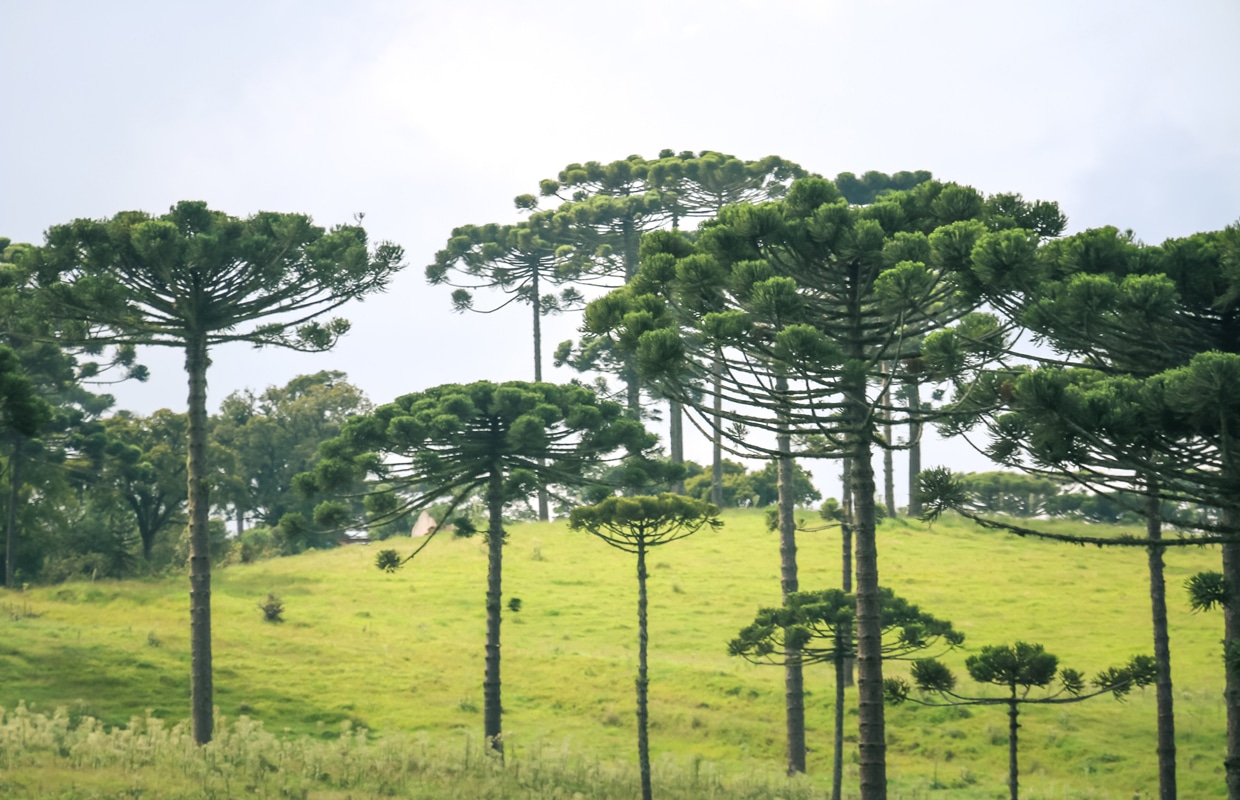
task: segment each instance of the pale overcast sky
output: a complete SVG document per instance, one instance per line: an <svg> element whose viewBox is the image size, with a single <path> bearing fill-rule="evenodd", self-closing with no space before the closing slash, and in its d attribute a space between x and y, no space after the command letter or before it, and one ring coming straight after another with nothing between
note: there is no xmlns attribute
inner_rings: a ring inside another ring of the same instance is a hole
<svg viewBox="0 0 1240 800"><path fill-rule="evenodd" d="M316 369L342 369L377 402L446 381L532 378L525 308L488 316L451 314L447 289L425 285L423 270L457 224L515 220L511 200L570 162L656 155L660 149L721 150L749 159L777 153L821 174L929 169L939 178L1061 203L1075 230L1106 224L1132 229L1147 243L1224 226L1240 218L1240 9L1235 0L1040 2L892 0L680 0L574 3L221 0L209 3L0 0L0 98L0 235L37 243L50 225L134 208L159 213L179 199L199 199L239 217L261 209L308 212L323 226L348 221L360 210L373 237L404 245L409 267L387 294L345 309L355 328L332 354L306 355L232 347L217 350L209 379L212 405L239 387L261 388ZM118 405L141 412L184 407L186 390L178 353L143 353L153 373L148 385L117 387ZM544 358L577 324L567 318L552 324ZM953 448L952 467L986 468ZM549 370L550 380L568 380L568 372Z"/></svg>

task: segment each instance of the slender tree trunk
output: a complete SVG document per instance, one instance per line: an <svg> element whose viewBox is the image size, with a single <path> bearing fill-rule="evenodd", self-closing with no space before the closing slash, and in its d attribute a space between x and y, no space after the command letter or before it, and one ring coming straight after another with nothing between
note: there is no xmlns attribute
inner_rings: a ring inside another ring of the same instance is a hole
<svg viewBox="0 0 1240 800"><path fill-rule="evenodd" d="M536 266L532 273L532 294L531 303L533 311L533 340L534 382L542 382L541 337L541 318L542 312L538 270ZM537 493L538 519L542 521L549 521L549 496L546 487L540 486ZM545 460L539 459L539 466L545 466Z"/></svg>
<svg viewBox="0 0 1240 800"><path fill-rule="evenodd" d="M869 421L869 408L863 381L844 391L851 447L853 499L856 513L854 529L856 551L857 657L861 800L886 800L885 739L881 638L882 634L881 607L875 526L875 483L871 451L872 425ZM853 357L861 361L863 353L855 352Z"/></svg>
<svg viewBox="0 0 1240 800"><path fill-rule="evenodd" d="M841 523L842 567L842 590L846 593L853 593L853 539L854 509L851 483L852 475L852 459L847 457L843 459L842 493L843 497L843 519ZM852 687L855 682L855 658L849 657L844 660L844 678L846 687Z"/></svg>
<svg viewBox="0 0 1240 800"><path fill-rule="evenodd" d="M245 514L243 510L239 508L236 508L236 518L235 523L236 535L239 539L245 530Z"/></svg>
<svg viewBox="0 0 1240 800"><path fill-rule="evenodd" d="M10 460L10 488L6 518L5 573L5 586L10 589L16 588L15 570L17 530L17 511L20 500L20 491L22 483L22 472L23 460L21 452L21 440L17 439L14 443Z"/></svg>
<svg viewBox="0 0 1240 800"><path fill-rule="evenodd" d="M623 248L623 263L625 274L625 283L628 284L635 276L639 267L639 251L641 232L635 226L632 219L625 219L622 226ZM626 358L626 402L630 418L637 420L641 420L641 389L636 372L630 360Z"/></svg>
<svg viewBox="0 0 1240 800"><path fill-rule="evenodd" d="M669 441L671 462L675 465L683 465L684 461L683 436L683 408L681 402L674 400L669 400ZM684 495L685 490L685 483L682 476L673 483L672 488L673 493Z"/></svg>
<svg viewBox="0 0 1240 800"><path fill-rule="evenodd" d="M625 377L626 391L626 417L641 421L641 388L636 377L636 372L632 366L631 359L626 358Z"/></svg>
<svg viewBox="0 0 1240 800"><path fill-rule="evenodd" d="M894 436L890 406L892 397L890 386L886 385L879 400L882 407L883 432L886 445L883 450L884 496L884 502L888 518L895 518L896 512L894 470ZM885 380L890 371L884 362L882 369Z"/></svg>
<svg viewBox="0 0 1240 800"><path fill-rule="evenodd" d="M503 758L501 685L500 664L501 660L500 645L502 585L502 553L504 534L502 513L504 502L502 474L496 465L491 474L488 489L489 524L488 529L488 562L486 604L487 632L485 649L484 706L484 736L489 746Z"/></svg>
<svg viewBox="0 0 1240 800"><path fill-rule="evenodd" d="M200 745L210 742L213 735L213 691L211 613L211 586L208 517L209 511L207 449L206 375L209 364L206 334L194 333L188 339L186 345L186 369L189 384L187 482L190 544L191 620L191 699L192 723L195 740Z"/></svg>
<svg viewBox="0 0 1240 800"><path fill-rule="evenodd" d="M1157 748L1159 771L1159 800L1175 800L1177 795L1176 778L1176 753L1172 682L1164 571L1164 546L1151 546L1148 550L1148 562L1156 675L1155 680L1157 715ZM1151 483L1146 502L1147 539L1161 541L1161 513L1156 484Z"/></svg>
<svg viewBox="0 0 1240 800"><path fill-rule="evenodd" d="M842 784L844 737L844 711L846 680L846 664L849 660L841 654L836 657L834 665L835 669L834 741L833 746L832 785L831 800L842 800ZM842 652L840 644L837 640L837 654Z"/></svg>
<svg viewBox="0 0 1240 800"><path fill-rule="evenodd" d="M910 422L908 460L908 490L909 494L908 511L910 517L918 517L922 512L922 504L919 497L918 486L918 480L921 470L921 441L923 429L923 424L915 419L921 413L921 403L918 383L912 382L909 386L909 407L914 420Z"/></svg>
<svg viewBox="0 0 1240 800"><path fill-rule="evenodd" d="M145 562L149 565L153 546L154 537L156 533L155 527L153 523L146 519L140 513L137 518L140 540L142 544L143 556Z"/></svg>
<svg viewBox="0 0 1240 800"><path fill-rule="evenodd" d="M1227 753L1225 763L1226 780L1229 800L1240 800L1240 659L1231 656L1240 648L1240 543L1222 544L1223 571L1228 591L1228 598L1223 607L1225 628L1224 645L1226 677L1224 695L1227 714ZM1240 526L1240 512L1229 508L1223 511L1223 525L1233 529Z"/></svg>
<svg viewBox="0 0 1240 800"><path fill-rule="evenodd" d="M786 425L781 424L777 434L778 466L778 508L780 540L782 600L786 603L790 594L799 590L797 570L794 508L795 504L793 465L791 454L791 433ZM806 759L803 673L800 652L794 649L785 649L785 691L787 742L787 767L789 775L806 772ZM787 392L787 381L782 375L776 378L776 392Z"/></svg>
<svg viewBox="0 0 1240 800"><path fill-rule="evenodd" d="M1018 800L1019 793L1018 784L1018 731L1019 727L1018 718L1018 704L1015 699L1015 689L1013 689L1013 699L1009 701L1009 784L1010 800Z"/></svg>
<svg viewBox="0 0 1240 800"><path fill-rule="evenodd" d="M637 573L639 590L638 599L639 647L638 675L636 684L639 766L643 800L652 800L651 774L648 733L648 671L647 576L644 544L639 542L637 552Z"/></svg>
<svg viewBox="0 0 1240 800"><path fill-rule="evenodd" d="M713 418L712 441L712 472L711 491L712 503L721 508L724 502L723 489L722 438L722 363L717 359L713 366Z"/></svg>

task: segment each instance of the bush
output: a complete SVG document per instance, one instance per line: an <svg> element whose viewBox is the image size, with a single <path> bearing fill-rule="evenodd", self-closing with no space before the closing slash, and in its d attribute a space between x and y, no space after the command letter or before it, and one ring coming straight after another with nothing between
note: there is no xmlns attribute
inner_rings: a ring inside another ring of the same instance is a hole
<svg viewBox="0 0 1240 800"><path fill-rule="evenodd" d="M265 621L275 623L283 622L282 615L284 611L284 605L281 599L272 593L268 593L266 599L260 602L257 606L263 611Z"/></svg>

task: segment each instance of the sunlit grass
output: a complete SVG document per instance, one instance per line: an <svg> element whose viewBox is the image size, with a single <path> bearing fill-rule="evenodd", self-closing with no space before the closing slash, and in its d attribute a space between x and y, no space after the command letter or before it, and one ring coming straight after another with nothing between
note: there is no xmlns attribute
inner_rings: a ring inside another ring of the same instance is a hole
<svg viewBox="0 0 1240 800"><path fill-rule="evenodd" d="M406 570L391 576L372 567L376 547L352 547L218 570L213 584L216 703L228 720L244 714L278 738L336 739L343 724L369 729L373 748L423 740L451 768L481 731L485 556L481 540L436 540ZM762 606L779 603L778 543L757 512L732 512L720 532L704 532L660 551L651 563L651 747L667 775L708 768L711 775L761 782L778 779L783 760L783 678L781 669L755 666L726 656L726 643ZM520 612L504 611L504 727L510 753L562 764L633 761L633 681L636 665L635 575L632 560L558 523L515 526L505 553L505 598L522 598ZM966 633L966 647L1033 640L1087 674L1151 649L1145 553L1020 540L946 519L932 527L895 520L880 529L880 581ZM43 714L63 705L74 720L86 714L115 727L147 712L172 724L188 714L188 581L72 583L0 594L0 706L13 710L20 699ZM1069 707L1032 709L1022 717L1022 797L1151 797L1155 787L1153 691L1147 689L1121 704L1105 697ZM1180 584L1195 571L1219 568L1217 550L1184 547L1167 553L1167 564L1182 797L1223 796L1222 617L1189 613ZM910 706L889 710L889 772L896 797L926 796L933 786L950 787L950 797L991 797L1006 778L1006 720L998 708L973 709L971 716ZM831 672L818 666L807 671L810 787L824 787L830 762ZM837 586L841 580L838 533L802 533L798 552L803 590ZM258 604L270 591L285 604L284 623L265 622ZM846 787L855 787L855 717L851 717ZM44 754L39 764L23 767L24 781L52 769L56 757ZM947 656L962 678L964 654Z"/></svg>

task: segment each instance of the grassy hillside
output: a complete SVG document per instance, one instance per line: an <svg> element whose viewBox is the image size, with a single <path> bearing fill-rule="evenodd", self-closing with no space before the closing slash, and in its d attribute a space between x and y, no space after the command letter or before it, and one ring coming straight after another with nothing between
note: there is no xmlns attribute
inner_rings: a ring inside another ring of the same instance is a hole
<svg viewBox="0 0 1240 800"><path fill-rule="evenodd" d="M372 566L377 547L358 546L218 570L213 584L216 702L228 721L246 715L277 735L335 737L346 722L390 743L412 734L456 754L481 733L485 557L482 541L441 539L401 572L390 576ZM782 670L727 657L725 644L762 606L779 603L778 538L763 529L760 512L733 512L719 532L706 532L656 552L651 567L651 679L652 751L668 769L747 777L779 775L783 753ZM632 559L558 523L515 526L505 553L505 599L521 598L521 611L504 613L505 741L517 760L553 751L604 761L634 758L633 681L636 660L635 567ZM1151 650L1145 554L1026 541L949 521L927 527L898 520L884 524L879 535L881 582L967 634L966 648L1021 640L1037 642L1087 674ZM0 707L13 711L19 701L48 713L57 705L115 726L147 713L172 723L188 715L188 582L181 578L155 582L81 583L0 593ZM1154 699L1151 688L1120 703L1106 697L1071 706L1034 708L1022 716L1022 794L1026 797L1155 797ZM1222 616L1189 614L1181 584L1194 571L1219 568L1216 550L1184 547L1167 555L1181 794L1187 797L1223 797ZM994 797L1006 780L1006 719L1000 707L961 712L908 706L888 711L892 796L923 797L941 787L952 797ZM823 666L807 672L811 786L825 786L830 763L831 673ZM799 537L802 589L840 585L839 533L828 531ZM271 591L285 600L285 623L266 623L257 605ZM48 765L37 759L23 767L26 780ZM963 653L947 657L964 680ZM855 787L856 775L851 765L844 785Z"/></svg>

